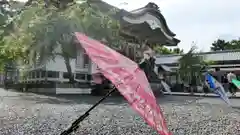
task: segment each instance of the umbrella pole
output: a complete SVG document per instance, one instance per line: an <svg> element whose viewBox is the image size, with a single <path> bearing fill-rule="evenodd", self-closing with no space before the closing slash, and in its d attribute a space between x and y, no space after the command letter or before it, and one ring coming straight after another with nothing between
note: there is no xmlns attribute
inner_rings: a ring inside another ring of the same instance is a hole
<svg viewBox="0 0 240 135"><path fill-rule="evenodd" d="M79 128L79 123L83 121L84 119L88 117L90 112L103 101L112 94L116 90L115 87L113 88L103 97L90 108L81 116L72 123L71 127L70 127L59 135L68 135L70 134L78 128Z"/></svg>

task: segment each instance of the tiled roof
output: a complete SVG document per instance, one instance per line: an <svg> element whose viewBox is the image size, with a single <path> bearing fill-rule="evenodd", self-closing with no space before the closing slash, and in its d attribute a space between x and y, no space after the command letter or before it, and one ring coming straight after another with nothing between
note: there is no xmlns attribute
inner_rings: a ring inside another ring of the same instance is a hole
<svg viewBox="0 0 240 135"><path fill-rule="evenodd" d="M178 56L174 55L176 56L169 56L157 57L155 63L158 64L166 64L177 63L179 58L183 57L182 56Z"/></svg>
<svg viewBox="0 0 240 135"><path fill-rule="evenodd" d="M240 52L227 52L225 53L220 53L212 54L214 53L210 54L206 54L205 57L206 55L206 60L219 61L235 60L240 60Z"/></svg>
<svg viewBox="0 0 240 135"><path fill-rule="evenodd" d="M236 60L240 60L240 51L222 51L220 52L215 52L199 53L198 55L204 56L205 60L218 61L223 61ZM165 55L161 56L161 55L156 57L156 64L166 64L177 63L179 58L183 57L180 55Z"/></svg>

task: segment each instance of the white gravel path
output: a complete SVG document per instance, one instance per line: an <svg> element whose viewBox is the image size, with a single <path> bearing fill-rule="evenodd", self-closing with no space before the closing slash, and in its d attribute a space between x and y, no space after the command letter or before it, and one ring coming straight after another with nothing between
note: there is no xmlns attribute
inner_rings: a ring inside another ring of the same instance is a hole
<svg viewBox="0 0 240 135"><path fill-rule="evenodd" d="M24 94L20 95L15 93L16 95L1 96L0 113L0 135L58 135L65 129L81 114L85 111L99 98L97 97L86 96L72 97L67 99L63 98L50 97L46 96L41 96L33 94ZM169 128L173 133L175 135L240 135L240 109L233 109L228 107L218 99L208 98L184 97L168 96L158 100L164 112L165 117L168 122ZM75 134L78 135L157 135L157 133L146 124L129 106L123 99L114 97L111 98L96 108L87 119L82 122L80 127ZM240 99L235 99L233 102L240 105Z"/></svg>

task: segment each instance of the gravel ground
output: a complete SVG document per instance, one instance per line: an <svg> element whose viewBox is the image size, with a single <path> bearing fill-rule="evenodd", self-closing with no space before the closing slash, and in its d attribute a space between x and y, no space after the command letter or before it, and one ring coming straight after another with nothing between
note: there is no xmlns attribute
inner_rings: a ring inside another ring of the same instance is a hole
<svg viewBox="0 0 240 135"><path fill-rule="evenodd" d="M58 135L72 123L76 118L90 107L93 103L99 99L98 97L85 96L62 98L64 97L53 97L30 94L13 94L3 95L1 93L0 114L0 135ZM183 97L173 96L166 96L158 100L163 110L170 129L174 135L240 135L240 109L234 109L226 106L223 102L216 98ZM146 124L129 106L122 98L112 97L92 111L89 117L81 123L80 127L75 134L80 135L154 135L158 134ZM240 105L240 99L233 99L232 102L236 105Z"/></svg>

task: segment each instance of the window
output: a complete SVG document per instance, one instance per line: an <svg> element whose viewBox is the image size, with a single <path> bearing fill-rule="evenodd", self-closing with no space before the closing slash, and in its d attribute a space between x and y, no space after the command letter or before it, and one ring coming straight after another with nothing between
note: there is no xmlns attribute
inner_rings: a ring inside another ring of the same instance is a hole
<svg viewBox="0 0 240 135"><path fill-rule="evenodd" d="M80 50L77 50L77 58L76 63L77 65L81 65L81 59L80 61L81 57L81 53Z"/></svg>
<svg viewBox="0 0 240 135"><path fill-rule="evenodd" d="M31 78L34 78L32 79L37 78L35 76L36 72L34 71L32 71Z"/></svg>
<svg viewBox="0 0 240 135"><path fill-rule="evenodd" d="M46 71L41 71L41 78L45 78L46 76Z"/></svg>
<svg viewBox="0 0 240 135"><path fill-rule="evenodd" d="M28 74L28 77L26 78L31 79L31 72L26 73Z"/></svg>
<svg viewBox="0 0 240 135"><path fill-rule="evenodd" d="M87 79L88 81L92 80L92 75L87 75Z"/></svg>
<svg viewBox="0 0 240 135"><path fill-rule="evenodd" d="M217 67L216 66L215 71L220 71L220 69L221 68Z"/></svg>
<svg viewBox="0 0 240 135"><path fill-rule="evenodd" d="M40 78L40 72L42 71L36 71L36 78Z"/></svg>
<svg viewBox="0 0 240 135"><path fill-rule="evenodd" d="M89 63L89 58L85 51L84 50L83 59L83 64L84 68L88 67Z"/></svg>
<svg viewBox="0 0 240 135"><path fill-rule="evenodd" d="M53 71L48 71L47 73L49 78L59 78L59 72Z"/></svg>
<svg viewBox="0 0 240 135"><path fill-rule="evenodd" d="M85 80L86 77L85 74L83 74L77 73L75 78L81 80Z"/></svg>
<svg viewBox="0 0 240 135"><path fill-rule="evenodd" d="M63 78L65 79L69 79L69 74L66 72L63 73Z"/></svg>

